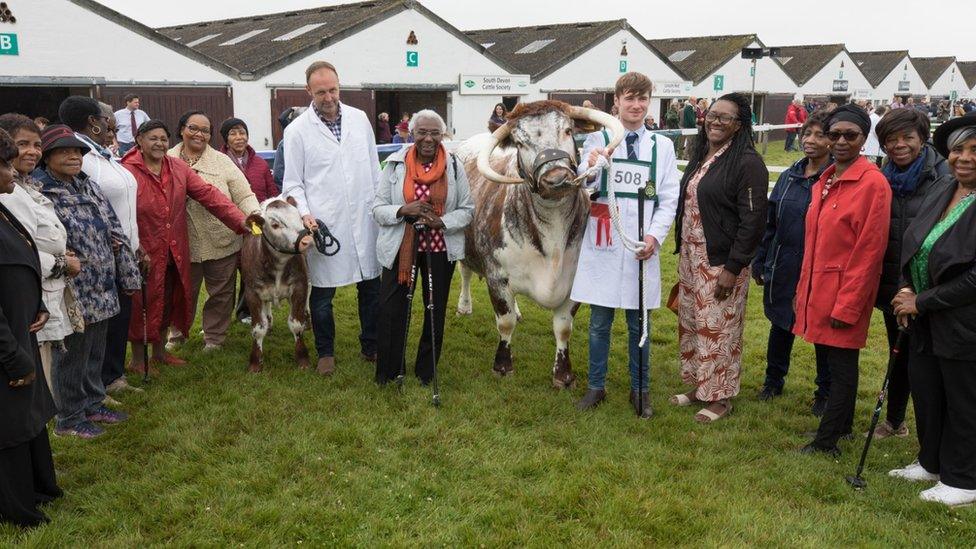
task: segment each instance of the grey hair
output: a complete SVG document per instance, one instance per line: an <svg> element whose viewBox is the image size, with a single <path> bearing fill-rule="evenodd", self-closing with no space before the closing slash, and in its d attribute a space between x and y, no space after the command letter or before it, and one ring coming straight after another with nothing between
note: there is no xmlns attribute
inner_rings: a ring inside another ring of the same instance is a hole
<svg viewBox="0 0 976 549"><path fill-rule="evenodd" d="M948 136L947 143L947 148L949 151L971 139L976 138L976 126L966 126L955 130Z"/></svg>
<svg viewBox="0 0 976 549"><path fill-rule="evenodd" d="M114 117L114 111L112 106L106 103L99 101L98 104L103 114L110 117Z"/></svg>
<svg viewBox="0 0 976 549"><path fill-rule="evenodd" d="M425 119L430 120L436 120L439 124L441 128L441 131L446 133L447 129L446 123L438 113L429 109L423 109L413 114L408 124L408 131L412 134L418 121Z"/></svg>

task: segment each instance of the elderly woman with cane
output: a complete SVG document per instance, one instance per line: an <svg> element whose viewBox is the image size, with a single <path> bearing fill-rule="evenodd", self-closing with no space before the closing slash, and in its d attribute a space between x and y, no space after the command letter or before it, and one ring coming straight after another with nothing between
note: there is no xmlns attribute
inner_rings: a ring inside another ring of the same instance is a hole
<svg viewBox="0 0 976 549"><path fill-rule="evenodd" d="M888 221L890 214L891 188L879 169L860 153L870 127L870 119L862 108L852 105L845 105L833 110L825 122L827 138L832 142L834 162L814 185L805 223L804 251L795 304L796 318L793 333L814 344L818 358L824 360L830 374L831 384L824 412L814 440L802 448L803 453L823 453L835 456L841 454L836 444L841 437L851 434L857 393L859 350L865 346L872 309L878 289L888 231Z"/></svg>
<svg viewBox="0 0 976 549"><path fill-rule="evenodd" d="M381 385L404 375L406 344L411 302L420 253L426 257L419 270L432 290L424 294L424 303L433 313L425 317L414 370L423 385L436 380L436 361L442 346L447 302L455 264L464 258L464 229L472 220L473 204L464 167L442 144L447 125L435 111L423 110L413 115L408 126L415 143L388 157L372 212L380 227L377 243L377 258L383 267L379 297L377 366L376 381Z"/></svg>
<svg viewBox="0 0 976 549"><path fill-rule="evenodd" d="M909 374L920 447L917 461L909 466L891 471L890 476L917 481L937 481L934 487L920 493L921 499L953 506L976 503L976 344L976 206L976 113L950 120L938 128L933 139L936 150L948 159L950 174L937 180L905 233L902 250L902 287L891 301L900 326L910 325Z"/></svg>

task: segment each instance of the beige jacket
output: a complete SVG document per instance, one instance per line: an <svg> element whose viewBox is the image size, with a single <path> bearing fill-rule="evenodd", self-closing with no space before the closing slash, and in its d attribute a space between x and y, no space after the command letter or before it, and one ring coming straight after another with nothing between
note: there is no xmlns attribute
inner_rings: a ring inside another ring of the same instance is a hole
<svg viewBox="0 0 976 549"><path fill-rule="evenodd" d="M234 233L219 220L207 211L205 207L192 199L187 199L187 217L191 262L195 263L224 258L236 253L241 249L242 237ZM199 176L231 199L246 216L259 209L259 205L245 176L229 157L209 146L192 168ZM184 144L180 143L168 151L169 156L179 158Z"/></svg>

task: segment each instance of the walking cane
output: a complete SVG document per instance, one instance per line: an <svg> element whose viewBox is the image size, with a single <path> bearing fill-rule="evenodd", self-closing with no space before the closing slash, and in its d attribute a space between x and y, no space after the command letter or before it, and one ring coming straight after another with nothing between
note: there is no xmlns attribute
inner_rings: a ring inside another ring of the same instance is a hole
<svg viewBox="0 0 976 549"><path fill-rule="evenodd" d="M860 458L859 462L855 475L846 477L846 480L854 489L859 490L866 488L867 484L866 480L861 477L864 468L866 459L880 416L894 365L902 349L903 344L906 337L906 330L900 328L895 344L890 351L888 364L881 391L878 396L871 423Z"/></svg>
<svg viewBox="0 0 976 549"><path fill-rule="evenodd" d="M425 251L425 256L427 267L427 317L430 329L430 337L432 364L432 403L435 407L439 407L441 402L440 400L439 385L437 373L437 359L435 317L433 279L432 252L428 244ZM421 223L419 223L414 226L418 234L427 231L428 227Z"/></svg>
<svg viewBox="0 0 976 549"><path fill-rule="evenodd" d="M647 342L644 336L646 332L646 312L644 308L644 260L639 260L638 283L638 312L640 316L640 332L641 336L645 341L639 345L638 380L638 408L636 412L637 417L641 417L643 410L643 399L644 369L643 364ZM646 190L646 185L638 187L638 242L644 242L644 222Z"/></svg>
<svg viewBox="0 0 976 549"><path fill-rule="evenodd" d="M412 247L413 245L414 252L408 284L408 292L406 298L406 322L404 330L404 337L401 361L398 374L395 381L398 386L399 391L402 392L405 377L406 363L406 356L412 313L412 303L415 289L417 260L417 245L419 232L415 232Z"/></svg>
<svg viewBox="0 0 976 549"><path fill-rule="evenodd" d="M142 331L142 349L144 370L143 379L143 383L146 384L150 382L149 373L150 368L148 344L147 309L147 290L146 277L142 276L141 295Z"/></svg>

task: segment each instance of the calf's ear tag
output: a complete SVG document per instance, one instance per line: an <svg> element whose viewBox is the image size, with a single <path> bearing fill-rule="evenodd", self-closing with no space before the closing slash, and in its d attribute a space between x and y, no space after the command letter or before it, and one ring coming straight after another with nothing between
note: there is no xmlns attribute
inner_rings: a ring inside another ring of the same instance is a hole
<svg viewBox="0 0 976 549"><path fill-rule="evenodd" d="M258 224L254 223L251 223L251 234L257 236L261 235L262 231Z"/></svg>

